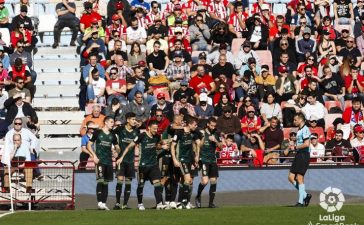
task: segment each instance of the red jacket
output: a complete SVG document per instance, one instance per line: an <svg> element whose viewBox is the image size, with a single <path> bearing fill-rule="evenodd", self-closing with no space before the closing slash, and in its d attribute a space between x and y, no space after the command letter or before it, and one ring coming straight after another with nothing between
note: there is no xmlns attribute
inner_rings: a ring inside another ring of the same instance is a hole
<svg viewBox="0 0 364 225"><path fill-rule="evenodd" d="M170 122L164 115L162 119L158 124L158 132L157 130L158 135L162 135L167 128L169 127L170 123ZM156 116L152 116L147 122L147 128L148 126L151 121L155 121L157 120Z"/></svg>

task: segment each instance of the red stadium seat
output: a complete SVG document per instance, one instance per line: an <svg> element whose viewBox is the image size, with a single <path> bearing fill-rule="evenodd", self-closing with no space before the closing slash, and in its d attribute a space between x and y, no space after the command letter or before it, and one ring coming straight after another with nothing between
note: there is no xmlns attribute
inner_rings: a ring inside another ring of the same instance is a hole
<svg viewBox="0 0 364 225"><path fill-rule="evenodd" d="M311 126L309 129L311 133L317 133L318 135L318 142L321 143L325 143L326 140L325 137L324 131L322 127L311 128Z"/></svg>
<svg viewBox="0 0 364 225"><path fill-rule="evenodd" d="M241 46L246 39L244 38L234 38L232 42L231 51L233 55L237 55L240 50Z"/></svg>
<svg viewBox="0 0 364 225"><path fill-rule="evenodd" d="M289 134L292 132L297 132L298 130L298 128L283 128L284 139L289 139Z"/></svg>
<svg viewBox="0 0 364 225"><path fill-rule="evenodd" d="M332 138L334 133L334 129L335 130L333 126L329 126L331 127L328 127L327 131L325 132L327 132L326 137L326 141L330 141Z"/></svg>
<svg viewBox="0 0 364 225"><path fill-rule="evenodd" d="M350 100L346 100L345 103L345 108L344 106L345 109L349 107L352 107L352 101Z"/></svg>
<svg viewBox="0 0 364 225"><path fill-rule="evenodd" d="M335 25L335 28L340 34L342 30L345 29L349 30L349 32L351 35L353 31L352 30L351 26L349 25Z"/></svg>
<svg viewBox="0 0 364 225"><path fill-rule="evenodd" d="M260 65L268 65L269 67L269 71L272 75L273 73L273 68L272 59L272 55L270 51L268 50L259 50L255 51L257 54L258 59L259 57Z"/></svg>
<svg viewBox="0 0 364 225"><path fill-rule="evenodd" d="M331 108L336 107L342 108L341 107L341 105L339 101L326 101L325 104L325 106L328 111L329 112Z"/></svg>
<svg viewBox="0 0 364 225"><path fill-rule="evenodd" d="M326 114L324 118L325 122L325 131L327 131L329 127L332 127L333 121L337 118L341 118L342 116L342 114L327 114L327 116Z"/></svg>

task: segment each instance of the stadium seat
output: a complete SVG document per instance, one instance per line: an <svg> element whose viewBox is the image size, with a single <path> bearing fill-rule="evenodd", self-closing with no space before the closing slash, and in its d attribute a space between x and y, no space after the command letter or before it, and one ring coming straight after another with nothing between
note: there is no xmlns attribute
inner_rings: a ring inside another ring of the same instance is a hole
<svg viewBox="0 0 364 225"><path fill-rule="evenodd" d="M231 50L232 54L236 56L240 50L241 46L246 39L244 38L234 38L232 42Z"/></svg>
<svg viewBox="0 0 364 225"><path fill-rule="evenodd" d="M71 98L34 98L33 101L32 106L35 108L44 108L42 109L49 108L77 108L79 107L78 100L79 102L79 98L78 97L75 97Z"/></svg>
<svg viewBox="0 0 364 225"><path fill-rule="evenodd" d="M53 31L54 27L55 23L56 25L57 20L56 16L53 14L48 14L44 15L39 15L39 20L40 22L38 28L38 32L49 32Z"/></svg>
<svg viewBox="0 0 364 225"><path fill-rule="evenodd" d="M326 141L330 141L332 138L332 134L334 133L335 129L333 126L330 126L328 127L326 133L327 131L326 137Z"/></svg>
<svg viewBox="0 0 364 225"><path fill-rule="evenodd" d="M42 85L37 87L37 90L35 94L35 97L74 97L78 96L79 92L79 87L75 85L68 85L64 86L62 85L50 86Z"/></svg>
<svg viewBox="0 0 364 225"><path fill-rule="evenodd" d="M329 113L330 111L330 109L334 107L338 107L341 108L341 105L339 101L326 101L325 103L325 107Z"/></svg>
<svg viewBox="0 0 364 225"><path fill-rule="evenodd" d="M41 125L40 128L39 134L42 138L43 137L51 135L66 135L64 136L73 135L79 135L80 125L76 125L72 124L74 125Z"/></svg>
<svg viewBox="0 0 364 225"><path fill-rule="evenodd" d="M45 139L40 139L40 141L41 149L44 151L60 150L60 149L64 150L73 151L77 149L80 145L81 141L81 138L43 138Z"/></svg>
<svg viewBox="0 0 364 225"><path fill-rule="evenodd" d="M274 4L273 5L273 14L280 15L285 15L287 11L287 5L285 4L280 3L276 3Z"/></svg>
<svg viewBox="0 0 364 225"><path fill-rule="evenodd" d="M191 57L192 61L193 64L198 63L198 59L199 61L198 57L201 52L204 52L202 51L192 51ZM204 53L209 54L207 52Z"/></svg>
<svg viewBox="0 0 364 225"><path fill-rule="evenodd" d="M65 123L68 124L81 124L83 120L85 115L85 111L39 111L38 113L37 111L38 120L40 124L52 124L56 123L61 124Z"/></svg>
<svg viewBox="0 0 364 225"><path fill-rule="evenodd" d="M11 43L10 38L10 34L8 29L6 28L0 28L1 38L6 44L8 47Z"/></svg>
<svg viewBox="0 0 364 225"><path fill-rule="evenodd" d="M325 121L325 131L327 131L329 127L330 127L334 126L332 125L334 120L337 118L341 118L342 116L343 115L338 113L336 114L329 114L325 115L324 119Z"/></svg>
<svg viewBox="0 0 364 225"><path fill-rule="evenodd" d="M269 71L272 75L273 74L273 70L272 55L270 51L268 50L257 50L256 53L261 65L268 65L269 67Z"/></svg>
<svg viewBox="0 0 364 225"><path fill-rule="evenodd" d="M309 129L311 133L317 133L318 135L318 142L321 143L325 143L326 140L324 130L322 127L311 128L311 126Z"/></svg>
<svg viewBox="0 0 364 225"><path fill-rule="evenodd" d="M289 134L292 132L297 132L298 130L298 128L283 128L284 139L289 139Z"/></svg>
<svg viewBox="0 0 364 225"><path fill-rule="evenodd" d="M352 101L350 100L346 100L345 103L345 108L344 106L345 109L349 107L352 107Z"/></svg>

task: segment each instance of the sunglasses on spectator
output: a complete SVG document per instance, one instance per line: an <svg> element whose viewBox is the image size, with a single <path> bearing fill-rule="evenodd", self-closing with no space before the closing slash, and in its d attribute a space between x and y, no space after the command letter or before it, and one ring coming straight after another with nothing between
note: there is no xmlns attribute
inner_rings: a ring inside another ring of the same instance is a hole
<svg viewBox="0 0 364 225"><path fill-rule="evenodd" d="M256 113L253 111L248 111L248 113Z"/></svg>
<svg viewBox="0 0 364 225"><path fill-rule="evenodd" d="M154 6L151 8L155 9L159 7L158 6Z"/></svg>
<svg viewBox="0 0 364 225"><path fill-rule="evenodd" d="M19 28L24 28L24 26L19 26Z"/></svg>
<svg viewBox="0 0 364 225"><path fill-rule="evenodd" d="M313 62L314 58L308 58L308 60L312 60Z"/></svg>
<svg viewBox="0 0 364 225"><path fill-rule="evenodd" d="M110 73L110 75L116 75L118 73L113 72L115 73Z"/></svg>
<svg viewBox="0 0 364 225"><path fill-rule="evenodd" d="M224 113L231 113L233 111L224 111Z"/></svg>
<svg viewBox="0 0 364 225"><path fill-rule="evenodd" d="M363 131L359 131L361 132L356 132L360 134L364 133Z"/></svg>
<svg viewBox="0 0 364 225"><path fill-rule="evenodd" d="M251 102L251 99L246 99L245 102Z"/></svg>
<svg viewBox="0 0 364 225"><path fill-rule="evenodd" d="M3 68L3 65L0 65L0 68Z"/></svg>
<svg viewBox="0 0 364 225"><path fill-rule="evenodd" d="M182 35L182 33L180 32L176 32L175 35Z"/></svg>
<svg viewBox="0 0 364 225"><path fill-rule="evenodd" d="M204 20L200 19L196 19L196 22L202 22Z"/></svg>
<svg viewBox="0 0 364 225"><path fill-rule="evenodd" d="M225 86L221 86L218 88L222 89L225 89Z"/></svg>
<svg viewBox="0 0 364 225"><path fill-rule="evenodd" d="M162 115L156 115L156 117L162 117Z"/></svg>
<svg viewBox="0 0 364 225"><path fill-rule="evenodd" d="M306 22L300 22L300 25L302 25L306 24Z"/></svg>
<svg viewBox="0 0 364 225"><path fill-rule="evenodd" d="M282 43L281 46L287 46L289 44L287 43Z"/></svg>
<svg viewBox="0 0 364 225"><path fill-rule="evenodd" d="M354 41L345 41L348 43L354 43Z"/></svg>
<svg viewBox="0 0 364 225"><path fill-rule="evenodd" d="M22 125L22 123L14 123L14 125Z"/></svg>
<svg viewBox="0 0 364 225"><path fill-rule="evenodd" d="M309 122L313 123L317 123L317 120L312 120Z"/></svg>
<svg viewBox="0 0 364 225"><path fill-rule="evenodd" d="M16 82L19 84L24 84L24 82Z"/></svg>

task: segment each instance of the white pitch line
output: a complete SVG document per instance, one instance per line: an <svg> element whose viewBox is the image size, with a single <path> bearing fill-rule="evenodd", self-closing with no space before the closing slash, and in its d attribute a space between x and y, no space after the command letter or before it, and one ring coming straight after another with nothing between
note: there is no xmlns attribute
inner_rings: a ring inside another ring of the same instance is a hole
<svg viewBox="0 0 364 225"><path fill-rule="evenodd" d="M0 214L0 218L4 217L11 214L16 213L14 212L6 212L8 213Z"/></svg>

